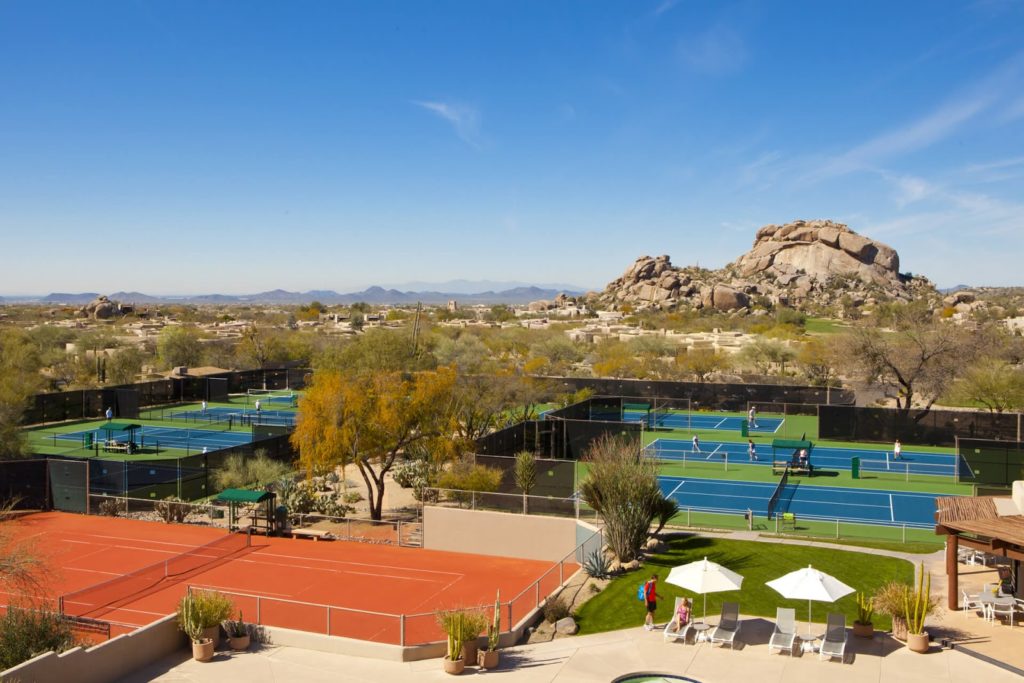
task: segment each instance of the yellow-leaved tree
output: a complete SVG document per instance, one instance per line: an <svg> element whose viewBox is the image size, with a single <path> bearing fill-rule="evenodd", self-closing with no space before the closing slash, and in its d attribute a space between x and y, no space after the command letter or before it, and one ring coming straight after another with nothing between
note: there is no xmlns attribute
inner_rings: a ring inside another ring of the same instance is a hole
<svg viewBox="0 0 1024 683"><path fill-rule="evenodd" d="M329 472L336 466L355 465L366 485L371 518L381 520L386 474L392 469L398 456L413 446L420 447L438 461L451 459L463 451L466 441L457 436L457 420L456 371L451 368L443 367L436 370L407 373L392 371L348 373L333 369L318 370L299 405L296 429L290 438L300 454L300 462L310 476Z"/></svg>

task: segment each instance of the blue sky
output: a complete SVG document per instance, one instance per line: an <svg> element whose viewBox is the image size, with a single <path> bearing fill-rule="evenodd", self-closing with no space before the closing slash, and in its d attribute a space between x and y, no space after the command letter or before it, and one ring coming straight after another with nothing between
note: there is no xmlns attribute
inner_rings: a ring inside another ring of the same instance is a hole
<svg viewBox="0 0 1024 683"><path fill-rule="evenodd" d="M898 249L904 270L927 275L940 284L1024 285L1024 3L1018 2L602 2L189 2L78 2L0 0L0 293L137 290L150 293L247 292L274 288L354 290L369 285L459 278L573 283L600 288L642 254L671 254L674 263L719 267L748 249L758 226L801 218L832 218Z"/></svg>

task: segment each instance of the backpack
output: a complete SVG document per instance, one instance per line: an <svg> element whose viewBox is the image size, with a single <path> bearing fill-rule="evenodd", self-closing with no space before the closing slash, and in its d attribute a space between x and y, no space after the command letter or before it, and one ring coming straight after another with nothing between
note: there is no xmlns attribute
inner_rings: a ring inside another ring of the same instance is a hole
<svg viewBox="0 0 1024 683"><path fill-rule="evenodd" d="M638 600L645 601L645 584L640 584L637 595Z"/></svg>

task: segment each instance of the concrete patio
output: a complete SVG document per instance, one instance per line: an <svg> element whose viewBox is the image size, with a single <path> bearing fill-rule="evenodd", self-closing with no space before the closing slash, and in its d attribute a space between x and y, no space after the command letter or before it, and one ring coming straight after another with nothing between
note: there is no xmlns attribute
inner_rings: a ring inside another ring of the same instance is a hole
<svg viewBox="0 0 1024 683"><path fill-rule="evenodd" d="M701 681L744 682L816 683L826 678L836 683L863 681L944 681L983 680L987 682L1020 681L1019 676L959 652L934 648L926 655L915 654L884 634L867 641L850 636L846 662L820 660L816 654L788 655L768 652L766 645L773 627L769 621L760 618L745 619L738 639L744 641L735 650L704 644L664 643L661 633L636 628L512 648L502 651L502 668L486 672L468 668L464 675L496 676L502 680L571 683L611 681L620 674L642 671L682 674ZM437 660L397 663L283 647L266 646L254 652L238 654L219 653L214 662L203 664L190 660L184 650L122 680L126 683L157 681L164 683L220 683L236 680L258 683L287 681L338 682L451 680Z"/></svg>

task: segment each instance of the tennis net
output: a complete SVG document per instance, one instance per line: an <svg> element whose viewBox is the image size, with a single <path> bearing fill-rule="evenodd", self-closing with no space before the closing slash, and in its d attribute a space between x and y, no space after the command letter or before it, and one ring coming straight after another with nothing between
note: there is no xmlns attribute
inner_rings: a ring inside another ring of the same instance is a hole
<svg viewBox="0 0 1024 683"><path fill-rule="evenodd" d="M83 617L137 595L154 587L166 579L181 576L224 559L250 545L250 536L245 533L232 533L204 545L163 561L146 566L128 574L61 596L60 601L60 612L66 616Z"/></svg>
<svg viewBox="0 0 1024 683"><path fill-rule="evenodd" d="M772 495L769 499L767 509L767 519L773 519L775 514L776 509L782 493L788 481L790 470L788 465L787 465L779 483Z"/></svg>
<svg viewBox="0 0 1024 683"><path fill-rule="evenodd" d="M672 412L669 406L661 406L659 407L655 407L651 410L650 417L650 426L652 427L665 425L666 420Z"/></svg>

